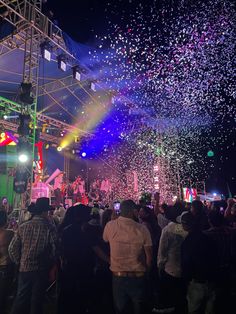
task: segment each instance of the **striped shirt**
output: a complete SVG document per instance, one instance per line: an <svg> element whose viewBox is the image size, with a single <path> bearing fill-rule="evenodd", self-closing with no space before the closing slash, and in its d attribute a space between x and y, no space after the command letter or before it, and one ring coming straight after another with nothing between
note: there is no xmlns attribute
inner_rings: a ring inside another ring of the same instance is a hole
<svg viewBox="0 0 236 314"><path fill-rule="evenodd" d="M34 216L31 220L26 222L19 226L18 230L11 242L9 248L9 255L12 261L16 264L20 266L19 271L24 272L43 270L49 269L52 265L56 258L56 247L57 237L55 228L44 218L39 216Z"/></svg>

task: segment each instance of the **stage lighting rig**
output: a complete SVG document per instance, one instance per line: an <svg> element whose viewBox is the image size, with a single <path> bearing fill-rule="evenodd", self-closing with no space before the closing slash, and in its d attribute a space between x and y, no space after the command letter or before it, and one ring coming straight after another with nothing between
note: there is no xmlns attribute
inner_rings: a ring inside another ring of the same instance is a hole
<svg viewBox="0 0 236 314"><path fill-rule="evenodd" d="M78 66L76 66L72 68L73 76L73 78L77 80L77 81L81 81L81 72Z"/></svg>
<svg viewBox="0 0 236 314"><path fill-rule="evenodd" d="M20 88L20 97L19 97L21 102L28 105L32 105L34 102L34 98L30 95L32 95L32 84L30 83L22 82Z"/></svg>
<svg viewBox="0 0 236 314"><path fill-rule="evenodd" d="M51 61L52 47L49 43L50 42L44 41L40 46L41 52L43 59L46 59L47 61Z"/></svg>
<svg viewBox="0 0 236 314"><path fill-rule="evenodd" d="M67 69L67 61L65 56L63 55L59 55L57 58L58 64L58 68L63 71L65 72Z"/></svg>
<svg viewBox="0 0 236 314"><path fill-rule="evenodd" d="M29 135L31 130L30 131L30 126L31 118L29 114L20 114L19 117L20 123L17 131L20 136L27 136Z"/></svg>
<svg viewBox="0 0 236 314"><path fill-rule="evenodd" d="M30 159L31 149L31 145L28 141L28 139L24 136L20 137L19 136L18 145L17 143L18 160L21 163L27 163Z"/></svg>

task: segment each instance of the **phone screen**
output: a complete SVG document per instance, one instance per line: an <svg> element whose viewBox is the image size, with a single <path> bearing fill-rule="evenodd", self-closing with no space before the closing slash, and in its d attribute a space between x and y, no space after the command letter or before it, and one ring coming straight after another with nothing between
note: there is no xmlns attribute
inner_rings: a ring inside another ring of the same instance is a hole
<svg viewBox="0 0 236 314"><path fill-rule="evenodd" d="M114 210L117 212L121 211L120 210L120 203L119 202L115 202L114 205Z"/></svg>

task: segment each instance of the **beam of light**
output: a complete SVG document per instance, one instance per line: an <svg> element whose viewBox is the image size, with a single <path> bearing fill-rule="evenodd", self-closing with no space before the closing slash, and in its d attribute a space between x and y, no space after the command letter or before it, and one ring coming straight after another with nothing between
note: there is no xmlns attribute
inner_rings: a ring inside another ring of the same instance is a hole
<svg viewBox="0 0 236 314"><path fill-rule="evenodd" d="M103 120L109 113L111 110L112 106L110 96L108 97L109 96L102 94L104 95L99 95L94 98L93 100L89 99L86 104L81 113L79 113L77 120L74 126L85 131L89 132L94 130ZM81 138L82 134L78 132L79 133L69 133L65 135L60 144L61 147L64 148L76 141L78 143Z"/></svg>

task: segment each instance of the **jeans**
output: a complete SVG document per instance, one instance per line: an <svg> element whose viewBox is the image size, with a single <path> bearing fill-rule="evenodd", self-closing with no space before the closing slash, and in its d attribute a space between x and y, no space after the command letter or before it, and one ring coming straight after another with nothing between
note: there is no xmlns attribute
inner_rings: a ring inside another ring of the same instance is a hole
<svg viewBox="0 0 236 314"><path fill-rule="evenodd" d="M164 271L160 273L160 277L159 296L159 306L160 306L164 308L169 308L173 307L175 310L175 314L186 314L187 312L186 288L186 285L182 278L173 277Z"/></svg>
<svg viewBox="0 0 236 314"><path fill-rule="evenodd" d="M9 296L11 292L12 284L14 277L14 266L12 265L8 265L4 266L0 266L0 306L1 314L5 314L6 312L7 303L7 299Z"/></svg>
<svg viewBox="0 0 236 314"><path fill-rule="evenodd" d="M214 285L208 282L204 283L200 283L193 280L189 283L187 295L188 305L188 313L191 314L214 314L215 312L215 307L216 293Z"/></svg>
<svg viewBox="0 0 236 314"><path fill-rule="evenodd" d="M137 314L146 314L147 290L146 291L147 286L146 281L147 281L146 276L138 277L119 277L113 276L113 295L116 314L121 314L132 313L128 311L128 306L131 301L133 308L133 313Z"/></svg>
<svg viewBox="0 0 236 314"><path fill-rule="evenodd" d="M32 272L20 272L18 277L18 281L17 294L13 306L11 314L42 314L43 312L43 305L45 293L48 281L48 271L34 271Z"/></svg>

